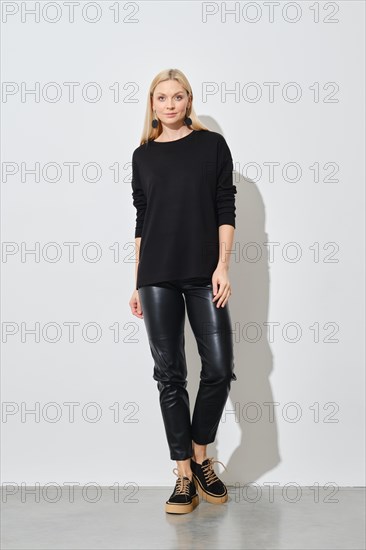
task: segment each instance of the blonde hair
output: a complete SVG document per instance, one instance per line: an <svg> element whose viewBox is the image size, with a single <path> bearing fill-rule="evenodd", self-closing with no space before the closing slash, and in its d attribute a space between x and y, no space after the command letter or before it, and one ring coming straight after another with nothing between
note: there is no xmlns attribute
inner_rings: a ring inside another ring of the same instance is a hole
<svg viewBox="0 0 366 550"><path fill-rule="evenodd" d="M187 116L191 117L192 123L189 127L194 130L209 130L199 119L196 114L193 107L193 96L192 89L186 76L179 69L166 69L157 74L151 83L148 94L146 112L143 131L140 141L140 145L141 145L157 138L162 132L162 125L160 119L156 128L152 128L152 121L154 117L153 109L151 103L151 99L155 89L158 84L164 81L171 80L175 80L180 83L182 87L186 90L188 95L191 99L191 105L187 110Z"/></svg>

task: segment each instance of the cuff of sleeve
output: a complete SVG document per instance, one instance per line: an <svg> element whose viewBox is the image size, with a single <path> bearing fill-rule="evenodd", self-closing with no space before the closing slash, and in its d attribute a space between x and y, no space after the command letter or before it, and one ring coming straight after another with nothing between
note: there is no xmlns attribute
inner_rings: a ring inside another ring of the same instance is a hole
<svg viewBox="0 0 366 550"><path fill-rule="evenodd" d="M219 217L218 222L218 226L226 224L231 225L235 228L235 216L234 214L226 213L222 213Z"/></svg>

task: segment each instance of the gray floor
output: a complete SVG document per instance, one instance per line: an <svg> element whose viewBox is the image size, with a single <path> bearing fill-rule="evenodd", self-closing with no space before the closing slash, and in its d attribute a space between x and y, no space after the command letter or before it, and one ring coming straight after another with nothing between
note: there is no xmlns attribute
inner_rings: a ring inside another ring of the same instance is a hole
<svg viewBox="0 0 366 550"><path fill-rule="evenodd" d="M320 489L319 493L308 487L298 488L298 494L294 490L286 492L283 488L269 488L261 485L259 494L252 486L245 493L242 488L229 487L229 501L223 505L215 505L202 501L193 512L185 515L165 514L164 504L171 492L171 487L134 487L116 492L105 486L98 497L93 490L87 495L90 501L96 497L96 502L89 502L80 489L76 489L74 501L66 489L58 494L53 490L44 491L42 487L33 494L34 488L20 489L12 496L2 497L2 549L48 549L93 549L147 549L211 549L282 549L317 549L365 549L365 489L361 488Z"/></svg>

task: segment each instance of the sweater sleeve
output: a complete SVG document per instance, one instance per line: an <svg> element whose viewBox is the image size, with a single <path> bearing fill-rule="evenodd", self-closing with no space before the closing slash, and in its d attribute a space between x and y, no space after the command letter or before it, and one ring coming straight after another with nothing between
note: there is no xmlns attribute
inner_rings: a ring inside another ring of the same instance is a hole
<svg viewBox="0 0 366 550"><path fill-rule="evenodd" d="M133 153L132 160L132 192L133 204L136 209L135 237L141 237L145 214L147 204L145 195L142 188L135 157L135 153Z"/></svg>
<svg viewBox="0 0 366 550"><path fill-rule="evenodd" d="M216 203L218 222L218 226L225 224L231 225L235 228L236 209L235 204L235 195L237 191L236 187L233 183L233 179L232 175L233 169L233 163L231 153L224 137L219 138L218 148L217 171L217 180Z"/></svg>

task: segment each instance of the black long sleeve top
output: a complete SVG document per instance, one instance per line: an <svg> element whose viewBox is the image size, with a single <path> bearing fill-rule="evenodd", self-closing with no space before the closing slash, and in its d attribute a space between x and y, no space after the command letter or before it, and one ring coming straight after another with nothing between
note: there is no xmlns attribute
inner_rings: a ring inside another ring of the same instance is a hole
<svg viewBox="0 0 366 550"><path fill-rule="evenodd" d="M230 224L235 228L235 194L237 190L232 179L233 163L231 153L224 137L217 132L204 130L194 130L189 134L175 141L159 142L151 140L135 149L132 156L132 197L136 212L135 238L141 237L136 285L137 290L140 286L164 281L200 277L211 277L218 263L219 257L219 225Z"/></svg>

